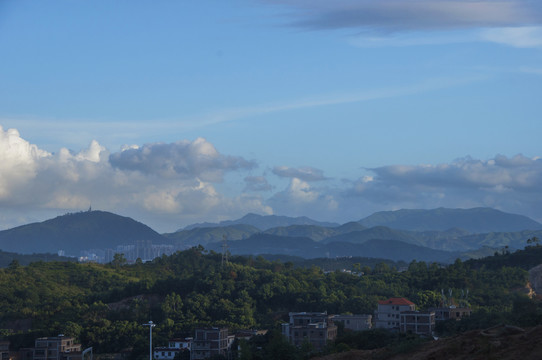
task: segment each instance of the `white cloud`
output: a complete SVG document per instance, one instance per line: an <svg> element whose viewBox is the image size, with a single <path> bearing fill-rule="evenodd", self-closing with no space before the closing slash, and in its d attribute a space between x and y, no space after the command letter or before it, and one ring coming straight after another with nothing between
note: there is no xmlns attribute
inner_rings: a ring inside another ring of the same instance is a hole
<svg viewBox="0 0 542 360"><path fill-rule="evenodd" d="M45 151L41 150L35 145L33 145L21 138L19 132L15 129L9 129L5 131L0 125L0 199L9 197L12 189L21 187L36 176L38 161L43 158L52 156Z"/></svg>
<svg viewBox="0 0 542 360"><path fill-rule="evenodd" d="M48 209L55 216L66 211L83 210L91 204L94 208L117 212L141 219L162 217L161 225L168 223L174 229L179 228L182 217L193 218L198 220L224 217L233 214L243 215L248 212L268 213L273 211L258 197L220 194L212 183L222 181L224 173L232 171L241 171L253 168L255 163L239 157L223 155L210 143L200 138L193 141L181 141L171 144L149 144L138 147L133 145L118 153L111 154L95 140L88 147L76 153L64 148L53 154L42 150L22 138L16 129L4 131L0 127L0 208L4 213L4 219L23 219L15 213L31 213L39 209L43 212Z"/></svg>
<svg viewBox="0 0 542 360"><path fill-rule="evenodd" d="M166 178L186 178L197 177L207 181L221 181L224 171L253 168L257 165L252 161L248 161L240 157L226 156L218 153L214 146L201 137L192 142L186 140L168 144L147 144L141 147L131 147L125 148L120 152L110 155L110 162L116 168L141 172L147 174L152 174Z"/></svg>
<svg viewBox="0 0 542 360"><path fill-rule="evenodd" d="M268 3L280 5L289 10L287 14L290 26L313 30L330 30L343 29L354 30L357 34L352 41L354 45L367 47L376 46L407 46L479 41L490 41L517 47L541 47L542 6L540 2L525 0L477 0L349 0L325 1L303 0L267 0ZM476 30L487 29L478 34L456 32Z"/></svg>
<svg viewBox="0 0 542 360"><path fill-rule="evenodd" d="M448 163L413 165L390 165L370 169L357 180L345 180L341 183L325 178L321 169L277 167L272 171L277 175L291 179L287 187L264 198L259 195L243 193L222 193L219 184L226 172L249 171L255 164L242 158L222 154L211 144L203 139L166 144L149 144L141 146L131 146L118 153L111 154L95 140L87 148L75 153L64 148L54 153L44 151L23 139L17 131L12 129L5 131L0 127L0 209L3 228L30 221L43 220L70 211L84 210L89 206L133 217L161 231L177 229L181 226L196 222L239 218L249 212L298 216L304 215L321 220L343 222L358 219L375 211L405 208L463 207L490 206L506 211L529 215L538 220L542 219L542 158L536 157L498 155L485 161L466 157ZM245 176L245 191L271 191L273 187L264 176Z"/></svg>
<svg viewBox="0 0 542 360"><path fill-rule="evenodd" d="M370 169L375 175L370 181L365 177L351 183L348 191L340 198L340 207L351 208L353 203L364 204L365 208L376 210L388 210L392 208L404 208L467 207L488 206L511 212L530 215L538 219L542 218L542 212L538 205L542 199L542 160L518 155L511 157L498 155L492 159L485 161L467 157L458 159L450 163L431 165L393 165Z"/></svg>
<svg viewBox="0 0 542 360"><path fill-rule="evenodd" d="M247 176L244 180L246 185L245 187L245 191L268 191L273 189L273 187L267 180L264 176Z"/></svg>
<svg viewBox="0 0 542 360"><path fill-rule="evenodd" d="M340 205L334 196L335 192L329 188L325 187L313 187L307 182L295 177L291 179L287 188L282 191L275 193L266 203L270 205L277 214L283 214L291 216L307 216L312 218L333 221L338 217L344 219L345 213L336 214Z"/></svg>
<svg viewBox="0 0 542 360"><path fill-rule="evenodd" d="M484 40L520 48L533 48L542 47L542 26L526 26L524 27L496 28L484 30L481 34L481 38Z"/></svg>
<svg viewBox="0 0 542 360"><path fill-rule="evenodd" d="M277 166L273 168L272 172L279 177L283 177L299 179L305 181L319 181L328 179L323 175L323 170L310 167L306 167L292 168L285 166Z"/></svg>
<svg viewBox="0 0 542 360"><path fill-rule="evenodd" d="M315 191L311 189L310 185L308 183L297 178L293 178L291 182L290 187L288 191L291 198L296 202L301 202L305 203L314 201L318 198L319 194Z"/></svg>

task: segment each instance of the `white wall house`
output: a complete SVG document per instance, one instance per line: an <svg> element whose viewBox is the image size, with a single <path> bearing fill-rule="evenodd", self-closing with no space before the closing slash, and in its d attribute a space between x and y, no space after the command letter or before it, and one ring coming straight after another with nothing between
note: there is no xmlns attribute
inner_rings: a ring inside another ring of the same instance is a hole
<svg viewBox="0 0 542 360"><path fill-rule="evenodd" d="M401 320L400 316L401 312L411 311L415 311L415 304L407 299L405 298L389 298L391 299L383 300L379 301L377 310L375 312L375 327L378 328L395 329L399 329Z"/></svg>

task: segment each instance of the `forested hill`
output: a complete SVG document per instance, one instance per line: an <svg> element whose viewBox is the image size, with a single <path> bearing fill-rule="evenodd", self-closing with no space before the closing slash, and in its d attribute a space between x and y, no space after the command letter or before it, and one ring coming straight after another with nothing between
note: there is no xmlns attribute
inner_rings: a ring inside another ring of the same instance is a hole
<svg viewBox="0 0 542 360"><path fill-rule="evenodd" d="M133 244L139 240L149 240L155 243L168 243L165 238L147 226L130 218L103 211L89 211L67 214L42 222L25 225L0 232L0 250L26 254L37 253L56 253L60 250L64 250L66 255L78 256L81 250L101 248L113 248L118 245Z"/></svg>
<svg viewBox="0 0 542 360"><path fill-rule="evenodd" d="M452 228L460 228L473 233L508 232L513 232L525 230L538 230L542 229L542 224L539 223L525 216L507 213L490 208L482 208L460 209L439 208L430 210L412 209L406 209L394 211L385 211L376 213L359 221L365 227L384 226L396 229L418 231L423 231L434 230L445 231Z"/></svg>
<svg viewBox="0 0 542 360"><path fill-rule="evenodd" d="M478 266L479 262L456 262L446 267L414 261L402 273L385 264L377 264L360 276L339 272L325 273L317 267L305 269L294 267L292 263L270 262L260 258L234 256L224 264L220 254L209 252L200 247L155 259L151 262L126 265L118 259L107 265L52 262L40 262L25 266L13 266L0 270L0 328L14 348L32 346L34 337L55 335L61 333L75 337L86 346L93 346L96 353L110 353L133 347L134 360L148 348L147 334L140 326L151 318L157 325L152 334L156 345L166 345L169 338L192 336L195 326L226 326L232 330L252 328L270 330L270 338L261 338L254 348L263 348L266 355L262 359L273 359L277 345L284 347L280 336L273 338L277 324L286 320L289 311L327 311L331 314L347 313L372 314L379 300L391 297L407 297L422 310L440 303L442 289L446 289L461 304L470 304L474 314L467 320L447 324L445 331L462 331L474 328L482 328L503 322L520 326L542 324L542 305L515 291L527 284L527 271L511 265L506 256L495 256L495 266ZM540 264L542 260L535 245L518 254L532 254ZM328 350L333 352L335 344L331 344Z"/></svg>
<svg viewBox="0 0 542 360"><path fill-rule="evenodd" d="M22 265L28 265L33 262L44 261L44 262L61 261L71 261L75 262L78 260L75 258L71 258L54 254L28 254L26 255L15 253L0 251L0 268L4 268L13 265L17 264Z"/></svg>

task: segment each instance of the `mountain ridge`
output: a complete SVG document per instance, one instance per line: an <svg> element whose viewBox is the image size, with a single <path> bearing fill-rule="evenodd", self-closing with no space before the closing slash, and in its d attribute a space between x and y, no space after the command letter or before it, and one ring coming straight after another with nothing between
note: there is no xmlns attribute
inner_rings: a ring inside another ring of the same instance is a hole
<svg viewBox="0 0 542 360"><path fill-rule="evenodd" d="M215 247L215 243L222 242L224 238L230 243L240 240L255 241L250 247L261 253L261 249L256 249L256 244L265 235L274 239L273 251L281 252L276 244L283 243L284 250L293 245L297 246L296 251L304 255L313 253L317 256L338 253L338 249L360 250L355 246L372 241L397 241L419 247L420 254L429 250L476 253L478 249L520 249L524 247L528 238L537 237L542 239L542 230L524 230L513 232L501 232L473 233L467 229L474 221L483 224L487 228L496 217L501 229L515 229L521 224L540 225L533 220L519 215L505 213L488 208L460 209L439 208L432 210L408 210L376 213L371 221L378 221L393 225L400 213L402 219L419 215L413 226L440 217L439 221L430 222L428 227L451 227L447 230L431 230L419 231L398 229L383 225L367 227L359 222L350 222L340 225L333 223L320 222L304 217L291 218L286 216L248 214L239 219L222 222L226 226L196 227L167 234L159 234L146 225L130 218L103 211L93 211L68 214L38 223L28 224L0 232L0 250L21 253L56 253L60 250L69 255L80 255L81 250L100 249L114 249L118 245L134 245L139 241L150 241L154 244L169 244L179 250L199 245ZM299 240L297 245L291 243L292 239L309 239L305 242ZM261 230L274 224L282 225ZM344 252L336 256L353 255ZM253 224L242 224L249 221Z"/></svg>
<svg viewBox="0 0 542 360"><path fill-rule="evenodd" d="M220 221L219 223L198 223L189 225L177 231L190 230L197 227L218 227L243 224L247 225L251 225L263 231L276 227L284 227L294 225L312 225L330 227L340 226L340 224L329 222L323 222L311 219L305 216L295 217L291 217L279 215L260 215L252 213L248 213L240 219Z"/></svg>
<svg viewBox="0 0 542 360"><path fill-rule="evenodd" d="M435 230L444 231L454 227L461 228L473 233L506 232L529 230L542 230L542 224L523 215L508 213L498 210L486 207L481 207L466 209L440 208L434 209L404 209L393 211L384 211L375 213L358 221L365 227L384 226L400 230L421 231L426 231Z"/></svg>

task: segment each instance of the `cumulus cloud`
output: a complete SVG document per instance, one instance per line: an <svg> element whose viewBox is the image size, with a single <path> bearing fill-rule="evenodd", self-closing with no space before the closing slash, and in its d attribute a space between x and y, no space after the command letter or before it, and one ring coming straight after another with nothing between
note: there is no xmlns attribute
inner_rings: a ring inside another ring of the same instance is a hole
<svg viewBox="0 0 542 360"><path fill-rule="evenodd" d="M449 164L408 166L396 165L376 168L372 170L381 182L391 183L411 184L420 187L441 187L490 189L500 187L509 188L518 191L530 191L534 189L539 189L539 185L542 178L542 160L528 158L522 155L517 155L511 158L499 155L493 159L486 161L478 160L468 157L459 159Z"/></svg>
<svg viewBox="0 0 542 360"><path fill-rule="evenodd" d="M92 141L86 149L73 151L63 148L54 153L49 153L23 139L17 130L0 128L0 220L3 228L27 222L46 219L65 212L85 209L89 206L133 217L159 230L173 230L190 223L238 218L249 212L298 216L305 215L316 219L341 222L358 219L375 211L408 208L463 207L489 206L510 212L528 215L538 220L542 220L542 159L537 157L499 155L487 160L464 157L448 163L419 165L390 165L367 169L367 173L355 180L345 179L341 183L324 177L322 169L275 167L272 172L279 177L291 179L286 187L265 197L259 194L275 189L264 176L244 176L245 191L225 193L220 183L227 172L242 172L254 168L254 163L243 158L222 154L211 144L203 139L166 144L149 144L141 146L129 146L116 153L111 153L96 141Z"/></svg>
<svg viewBox="0 0 542 360"><path fill-rule="evenodd" d="M10 196L10 193L13 188L19 188L36 176L37 168L39 160L51 156L48 152L38 149L38 146L33 145L21 138L19 132L15 129L9 129L5 132L0 125L0 199L4 199Z"/></svg>
<svg viewBox="0 0 542 360"><path fill-rule="evenodd" d="M248 176L244 178L244 180L246 185L245 187L245 191L268 191L273 189L273 187L267 180L264 176Z"/></svg>
<svg viewBox="0 0 542 360"><path fill-rule="evenodd" d="M113 166L120 169L139 171L146 174L153 174L168 178L185 178L196 177L210 181L220 181L225 171L254 168L256 164L252 161L248 161L240 157L226 156L217 152L213 145L201 137L192 142L185 140L169 144L147 144L140 148L132 146L110 156L110 161Z"/></svg>
<svg viewBox="0 0 542 360"><path fill-rule="evenodd" d="M201 138L191 141L181 141L171 144L151 144L126 147L120 152L111 154L95 140L86 149L76 152L63 148L55 153L49 153L23 139L15 128L4 131L0 126L0 208L4 213L4 218L18 218L17 214L7 214L16 210L22 213L49 210L54 213L86 209L91 204L95 208L122 213L142 220L151 217L158 218L157 214L173 228L178 228L181 217L200 219L223 218L232 214L243 215L248 212L268 213L272 211L260 197L250 197L242 195L226 195L217 191L214 184L221 181L226 172L247 170L256 166L254 162L242 158L219 153L212 144Z"/></svg>
<svg viewBox="0 0 542 360"><path fill-rule="evenodd" d="M309 183L293 176L287 188L274 194L267 202L274 210L277 214L285 214L291 216L307 216L315 219L332 220L337 219L337 217L344 219L347 214L337 212L340 203L334 197L334 191L327 187L314 187Z"/></svg>
<svg viewBox="0 0 542 360"><path fill-rule="evenodd" d="M342 201L346 208L349 201L363 203L365 207L374 209L409 208L459 207L464 208L482 206L487 206L542 218L538 205L542 199L542 160L538 158L530 158L520 155L509 157L498 155L492 159L480 160L469 157L461 158L449 163L433 165L392 165L370 169L375 176L366 176L351 183L348 190L343 194Z"/></svg>
<svg viewBox="0 0 542 360"><path fill-rule="evenodd" d="M327 178L323 175L323 171L321 170L310 167L306 167L292 168L284 166L277 166L273 168L272 172L276 175L280 177L293 178L299 179L305 181L317 181L326 180Z"/></svg>

